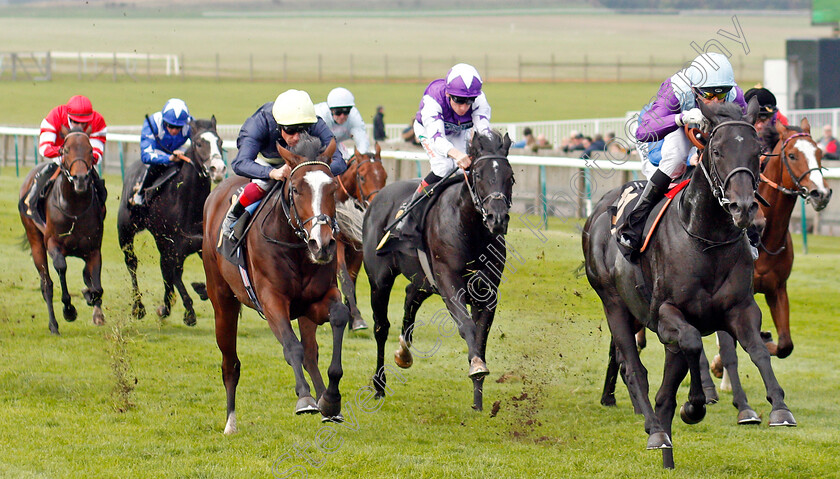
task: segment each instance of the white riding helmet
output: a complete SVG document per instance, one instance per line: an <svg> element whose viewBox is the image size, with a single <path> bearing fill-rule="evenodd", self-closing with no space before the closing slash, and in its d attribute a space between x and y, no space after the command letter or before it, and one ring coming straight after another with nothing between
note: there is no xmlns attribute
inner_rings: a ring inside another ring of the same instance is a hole
<svg viewBox="0 0 840 479"><path fill-rule="evenodd" d="M327 97L327 106L330 108L347 107L351 107L355 106L353 94L348 89L341 87L332 89Z"/></svg>
<svg viewBox="0 0 840 479"><path fill-rule="evenodd" d="M289 125L312 124L317 122L317 118L312 100L307 92L299 90L291 89L280 94L276 99L273 106L272 111L274 118L279 125Z"/></svg>
<svg viewBox="0 0 840 479"><path fill-rule="evenodd" d="M735 86L734 72L731 64L726 56L720 53L710 52L697 56L686 70L691 86L699 88L720 87L731 87Z"/></svg>

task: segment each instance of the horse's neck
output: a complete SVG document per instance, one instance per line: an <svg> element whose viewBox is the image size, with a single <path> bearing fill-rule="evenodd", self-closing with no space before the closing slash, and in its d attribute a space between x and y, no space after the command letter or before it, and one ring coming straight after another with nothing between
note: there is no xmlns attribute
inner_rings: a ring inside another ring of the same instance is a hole
<svg viewBox="0 0 840 479"><path fill-rule="evenodd" d="M72 182L61 172L56 180L56 186L53 194L59 196L57 199L62 207L68 213L73 214L84 210L88 207L91 197L94 193L94 186L91 182L86 192L80 193L76 192Z"/></svg>
<svg viewBox="0 0 840 479"><path fill-rule="evenodd" d="M678 198L680 205L679 211L681 220L687 229L691 233L713 241L726 241L732 238L739 230L734 224L729 213L721 206L699 164L695 169L689 184L685 189L682 198ZM704 157L700 161L707 161ZM711 173L707 166L707 172Z"/></svg>
<svg viewBox="0 0 840 479"><path fill-rule="evenodd" d="M343 173L338 177L340 185L335 194L337 203L343 203L351 198L355 198L361 200L360 198L356 198L356 178L355 174L356 170L352 165Z"/></svg>

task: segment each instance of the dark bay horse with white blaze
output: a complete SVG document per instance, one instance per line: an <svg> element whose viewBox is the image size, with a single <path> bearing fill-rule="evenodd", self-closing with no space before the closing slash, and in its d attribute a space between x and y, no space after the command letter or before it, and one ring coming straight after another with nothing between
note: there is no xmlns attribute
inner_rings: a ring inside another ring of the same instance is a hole
<svg viewBox="0 0 840 479"><path fill-rule="evenodd" d="M324 160L332 155L318 156L320 143L317 139L303 134L300 142L292 151L277 148L291 170L286 181L267 195L252 220L252 225L243 242L247 247L245 262L257 304L251 300L238 267L225 259L216 249L220 226L230 205L231 196L248 180L238 177L227 179L210 194L205 203L203 257L208 295L214 307L216 339L222 354L222 372L227 400L226 434L236 433L235 397L240 373L240 361L237 354L237 324L242 303L253 309L261 308L270 328L283 347L284 357L293 369L297 396L296 414L321 412L324 418L340 419L341 399L339 383L342 376L341 353L344 330L349 320L349 313L337 286L335 224L335 192L338 186ZM326 389L318 367L318 346L316 342L316 327L329 321L332 328L333 340L332 358L328 370L329 383ZM305 368L317 392L314 400L303 372ZM292 331L291 321L297 317L301 340Z"/></svg>
<svg viewBox="0 0 840 479"><path fill-rule="evenodd" d="M52 258L53 265L59 275L62 292L63 315L66 321L74 321L77 316L66 282L67 256L79 257L85 261L83 276L86 287L82 293L88 305L93 306L93 324L104 325L104 317L101 307L103 290L100 277L101 269L101 247L106 210L95 191L93 165L94 161L93 152L87 133L77 129L62 132L65 142L61 149L60 172L45 201L45 226L43 230L27 215L23 200L19 204L20 214L36 267L40 275L42 295L47 305L51 333L58 335L59 331L53 308L53 283L49 273L47 255ZM25 178L19 194L21 200L28 194L38 168L46 167L46 162L41 167L35 168Z"/></svg>
<svg viewBox="0 0 840 479"><path fill-rule="evenodd" d="M355 152L349 161L347 170L338 177L339 188L336 192L336 204L344 207L343 211L357 214L350 220L355 228L358 222L358 239L343 225L338 237L337 249L338 271L342 291L352 318L351 330L367 329L367 325L362 317L357 305L355 284L363 259L361 236L361 223L364 212L378 192L386 185L387 175L381 160L381 147L376 142L374 154Z"/></svg>
<svg viewBox="0 0 840 479"><path fill-rule="evenodd" d="M619 251L612 234L609 207L619 196L621 188L609 192L600 201L584 226L582 243L588 280L601 299L629 392L635 407L644 414L648 449L663 449L663 466L673 467L671 425L676 406L676 390L687 373L692 373L688 400L681 409L681 418L690 425L704 419L706 398L701 384L700 361L703 336L722 329L736 338L757 366L764 381L772 408L769 418L771 425L795 425L793 416L784 402L784 393L774 375L769 354L760 337L761 312L752 293L753 264L744 230L752 223L758 210L755 194L759 176L759 144L753 121L759 105L752 100L745 118L735 104L706 105L698 101L698 106L711 124L712 130L703 154L688 186L680 192L662 218L657 232L637 264L627 261ZM656 396L656 412L649 401L647 372L640 360L633 328L638 322L655 332L666 348L666 358L662 384Z"/></svg>
<svg viewBox="0 0 840 479"><path fill-rule="evenodd" d="M761 134L765 145L775 145L774 149L767 155L758 192L769 201L770 206L760 205L765 224L761 237L760 256L756 262L753 282L755 294L764 294L777 330L778 343L766 342L770 354L782 358L788 357L793 349L789 318L790 314L786 283L792 271L794 255L791 236L788 227L797 196L810 203L817 212L826 207L832 195L832 190L826 187L821 171L822 150L810 135L810 124L804 118L799 127L787 127L777 122L775 129L768 128ZM725 333L719 333L720 355L720 365L727 370L733 397L733 404L739 411L739 424L760 421L759 416L750 407L738 376L735 346L732 337ZM728 388L722 384L722 389Z"/></svg>
<svg viewBox="0 0 840 479"><path fill-rule="evenodd" d="M126 266L130 274L134 296L132 312L136 318L142 318L145 314L137 279L138 260L134 250L134 239L137 233L145 229L152 234L160 254L160 267L164 283L163 304L157 308L158 317L164 318L170 314L175 288L179 293L185 306L184 323L191 326L196 325L196 316L191 299L182 281L184 260L192 254L201 252L202 240L202 217L204 201L210 193L211 183L218 183L224 178L225 166L221 153L222 142L216 131L216 120L214 115L210 120L198 119L190 122L191 143L179 165L170 167L179 169L174 175L158 187L154 195L149 193L147 203L141 207L130 205L129 200L134 193L133 189L140 180L145 170L145 165L138 160L129 168L124 181L117 222L119 242L124 253Z"/></svg>
<svg viewBox="0 0 840 479"><path fill-rule="evenodd" d="M395 354L396 365L406 368L413 363L411 348L415 316L423 301L435 293L440 294L451 317L468 346L468 374L474 385L474 408L481 411L484 378L489 372L485 360L486 343L497 305L499 284L505 265L507 250L505 241L514 180L513 171L507 158L511 142L509 137L492 131L491 136L474 134L466 152L473 161L466 178L432 197L422 233L429 262L427 270L422 266L420 257L398 250L378 255L376 248L384 234L386 225L392 221L403 202L410 198L418 186L418 180L396 182L385 187L371 203L364 220L364 262L371 288L371 299L377 345L377 358L374 382L378 397L385 396L385 346L390 327L387 313L390 293L397 275L402 274L410 280L406 289L405 310L399 348Z"/></svg>

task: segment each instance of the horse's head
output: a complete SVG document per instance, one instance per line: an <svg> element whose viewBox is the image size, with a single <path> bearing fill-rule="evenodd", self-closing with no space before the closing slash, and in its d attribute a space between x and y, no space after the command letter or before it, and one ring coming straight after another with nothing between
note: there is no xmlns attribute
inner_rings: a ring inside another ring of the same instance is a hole
<svg viewBox="0 0 840 479"><path fill-rule="evenodd" d="M788 175L783 172L781 182L782 186L796 193L805 200L811 203L815 210L820 211L826 207L832 195L832 190L826 187L821 171L822 150L810 135L810 125L807 119L803 118L799 127L787 127L778 122L776 124L776 131L779 135L779 141L782 145L779 151L780 169L784 168Z"/></svg>
<svg viewBox="0 0 840 479"><path fill-rule="evenodd" d="M222 157L222 142L216 130L216 120L214 115L210 120L200 119L194 120L190 122L192 148L196 159L202 164L200 166L215 184L221 182L224 178L226 167L225 163Z"/></svg>
<svg viewBox="0 0 840 479"><path fill-rule="evenodd" d="M743 229L752 224L758 209L755 193L759 176L759 157L761 150L756 130L752 124L758 110L758 101L753 97L748 107L747 115L743 116L739 105L732 103L712 104L706 105L702 102L698 102L698 106L711 124L711 130L700 165L710 184L713 193L720 203L730 214L736 226Z"/></svg>
<svg viewBox="0 0 840 479"><path fill-rule="evenodd" d="M355 197L362 206L366 208L381 189L385 186L387 179L387 173L384 168L381 161L381 147L376 142L374 154L368 153L361 153L357 150L355 150L352 163L356 167L353 169L354 175L351 181L355 184L348 192L351 196Z"/></svg>
<svg viewBox="0 0 840 479"><path fill-rule="evenodd" d="M474 133L469 145L467 152L472 161L468 178L468 183L475 207L482 214L484 226L493 234L503 234L507 232L514 179L513 170L507 158L508 152L512 142L507 134L503 137L497 131L491 131L489 135Z"/></svg>
<svg viewBox="0 0 840 479"><path fill-rule="evenodd" d="M288 202L290 223L298 236L306 242L311 260L317 264L325 264L333 260L336 250L336 243L334 235L337 231L337 224L335 220L335 192L337 187L328 165L331 156L319 156L320 140L302 133L300 141L290 150L278 146L278 150L286 163L291 168L283 193Z"/></svg>
<svg viewBox="0 0 840 479"><path fill-rule="evenodd" d="M61 160L60 168L67 179L73 186L74 190L77 194L85 193L90 189L92 180L92 172L94 160L92 147L89 138L88 133L78 128L68 130L61 130L65 140L60 150Z"/></svg>

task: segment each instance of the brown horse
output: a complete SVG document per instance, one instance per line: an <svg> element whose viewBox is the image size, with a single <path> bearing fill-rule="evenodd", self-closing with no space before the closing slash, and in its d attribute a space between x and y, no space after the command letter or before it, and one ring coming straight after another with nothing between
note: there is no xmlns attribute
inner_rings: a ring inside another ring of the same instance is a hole
<svg viewBox="0 0 840 479"><path fill-rule="evenodd" d="M379 191L385 186L387 179L387 174L381 162L381 148L377 142L375 149L375 155L363 154L356 150L349 161L347 170L338 177L339 188L336 192L336 204L344 203L347 210L359 212L359 227L361 227L361 218L370 203ZM363 261L361 237L357 238L343 230L338 234L337 253L339 278L341 283L341 289L352 318L351 330L359 330L368 328L357 306L355 283Z"/></svg>
<svg viewBox="0 0 840 479"><path fill-rule="evenodd" d="M285 359L293 368L297 397L296 414L320 412L326 418L340 419L341 396L338 383L343 375L341 360L342 338L350 315L341 298L336 279L335 203L334 197L337 187L324 156L318 157L319 142L305 134L292 152L277 148L291 170L288 179L264 198L262 207L255 213L250 230L242 241L246 248L244 261L256 301L252 300L237 266L227 261L216 249L220 227L233 195L247 181L239 177L227 179L208 196L204 210L203 260L206 276L207 293L214 307L216 339L223 356L222 371L227 400L227 418L225 434L236 433L235 394L240 372L236 341L238 318L242 304L262 312L272 331L283 347ZM328 372L329 384L326 389L318 367L318 346L316 342L316 327L328 321L333 329L333 352ZM305 367L316 389L317 404L303 373ZM300 342L292 330L291 321L297 317L301 338Z"/></svg>
<svg viewBox="0 0 840 479"><path fill-rule="evenodd" d="M63 316L68 322L76 320L77 312L71 301L66 282L67 256L79 257L85 261L83 276L86 287L82 292L87 304L93 307L93 324L104 325L104 316L101 309L102 287L100 279L103 226L106 210L95 191L93 166L94 158L88 134L78 129L62 132L65 137L61 152L60 170L55 182L46 199L44 209L45 226L41 227L26 214L26 206L23 201L28 194L37 171L46 167L47 163L31 171L24 180L20 193L19 211L29 244L35 265L40 275L42 295L46 303L49 315L49 330L58 336L59 331L53 308L53 283L49 273L47 255L52 258L53 265L59 275L62 292Z"/></svg>

